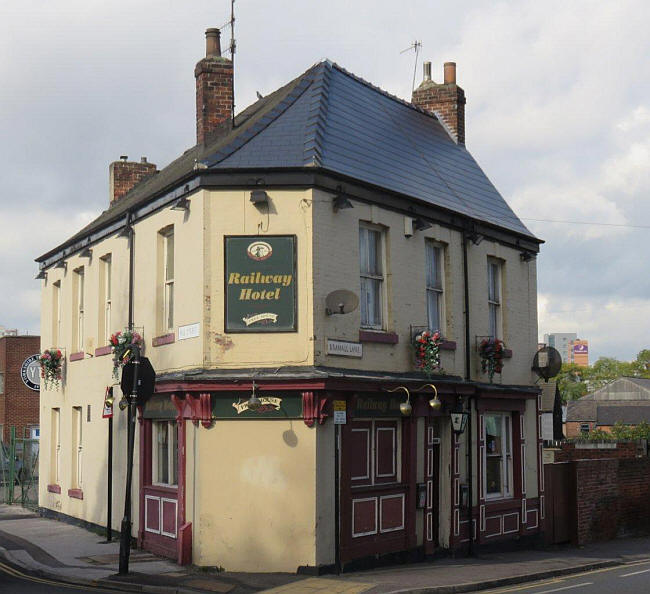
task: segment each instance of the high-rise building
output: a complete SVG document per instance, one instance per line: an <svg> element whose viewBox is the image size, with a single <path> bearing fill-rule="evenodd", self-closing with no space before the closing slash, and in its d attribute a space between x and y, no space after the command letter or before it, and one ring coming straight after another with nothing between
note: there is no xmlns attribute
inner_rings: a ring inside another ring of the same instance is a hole
<svg viewBox="0 0 650 594"><path fill-rule="evenodd" d="M577 333L551 333L544 335L544 343L548 346L554 347L560 353L563 363L574 363L581 366L589 366L588 353L588 341L579 339Z"/></svg>

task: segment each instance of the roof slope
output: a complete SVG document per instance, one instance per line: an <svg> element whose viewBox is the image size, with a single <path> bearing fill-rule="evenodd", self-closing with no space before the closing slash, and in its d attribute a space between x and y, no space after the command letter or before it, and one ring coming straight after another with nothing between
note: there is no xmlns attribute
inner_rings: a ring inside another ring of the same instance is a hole
<svg viewBox="0 0 650 594"><path fill-rule="evenodd" d="M412 197L423 201L529 237L533 236L510 208L465 147L454 142L438 120L425 112L376 88L329 61L323 61L301 76L301 95L262 130L243 145L225 148L205 159L212 170L236 167L293 167L316 166Z"/></svg>
<svg viewBox="0 0 650 594"><path fill-rule="evenodd" d="M145 179L78 233L53 250L40 257L39 261L95 231L118 220L135 207L174 188L192 176L198 161L214 172L227 169L288 168L318 167L443 208L530 238L536 239L514 213L464 146L455 143L437 118L373 86L326 59L313 66L294 80L248 107L236 117L234 128L224 127L208 145L195 145L152 177Z"/></svg>

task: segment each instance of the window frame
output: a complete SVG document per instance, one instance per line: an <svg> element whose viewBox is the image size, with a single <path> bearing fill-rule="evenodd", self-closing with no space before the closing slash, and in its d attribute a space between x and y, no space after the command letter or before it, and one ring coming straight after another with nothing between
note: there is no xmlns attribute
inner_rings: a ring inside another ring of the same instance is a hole
<svg viewBox="0 0 650 594"><path fill-rule="evenodd" d="M514 497L514 464L513 443L513 416L511 412L488 411L483 414L483 431L482 438L484 445L482 460L483 486L483 495L486 500L491 500L510 499ZM488 442L487 438L488 424L488 417L495 417L500 419L502 441L501 452L493 454L488 454ZM501 483L499 492L488 492L487 469L487 461L491 458L495 459L500 458L500 473Z"/></svg>
<svg viewBox="0 0 650 594"><path fill-rule="evenodd" d="M103 318L100 323L100 336L102 335L106 345L110 344L110 338L112 334L112 254L109 253L101 257L101 278L100 311L103 311Z"/></svg>
<svg viewBox="0 0 650 594"><path fill-rule="evenodd" d="M72 406L72 446L71 450L72 458L72 488L82 488L83 476L82 470L83 448L83 406Z"/></svg>
<svg viewBox="0 0 650 594"><path fill-rule="evenodd" d="M151 475L151 485L160 487L173 488L178 488L178 457L179 445L178 440L179 436L178 425L177 421L165 420L152 420ZM167 441L167 462L166 466L167 478L167 482L160 480L159 471L160 452L159 447L159 436L162 427L166 427ZM174 482L169 482L174 478Z"/></svg>
<svg viewBox="0 0 650 594"><path fill-rule="evenodd" d="M161 279L162 289L162 310L161 331L169 332L174 330L174 299L175 277L175 239L174 226L170 225L159 232L162 239L162 251L161 255L162 259ZM171 247L171 267L169 266L170 260L170 245Z"/></svg>
<svg viewBox="0 0 650 594"><path fill-rule="evenodd" d="M62 304L61 295L61 280L58 280L52 283L53 290L52 303L52 313L53 317L52 324L52 340L53 346L59 346L59 342L61 338L61 302Z"/></svg>
<svg viewBox="0 0 650 594"><path fill-rule="evenodd" d="M387 308L386 283L386 230L382 227L361 222L359 226L359 266L360 288L360 328L369 330L382 331L386 330ZM369 316L366 297L368 284L373 287L376 282L377 288L376 298L379 302L377 309L379 320L363 320ZM370 255L369 242L363 250L362 243L364 236L368 238L377 233L377 240L375 253L379 252L376 257L374 262L370 262ZM364 251L367 256L367 262L363 262ZM371 271L374 265L375 270Z"/></svg>
<svg viewBox="0 0 650 594"><path fill-rule="evenodd" d="M445 245L432 239L425 240L425 251L426 273L425 277L426 293L427 325L428 329L432 331L439 331L442 337L446 335L445 278ZM430 258L436 254L438 275L439 279L439 286L435 286L430 283ZM431 311L430 296L435 294L437 303L438 328L433 327L431 319Z"/></svg>
<svg viewBox="0 0 650 594"><path fill-rule="evenodd" d="M61 446L60 435L61 437L60 424L61 412L59 407L53 407L51 410L51 424L52 428L51 445L51 455L53 459L50 464L50 479L53 484L59 484L60 478L60 460Z"/></svg>
<svg viewBox="0 0 650 594"><path fill-rule="evenodd" d="M82 265L74 270L75 277L75 293L74 310L75 323L74 350L79 352L84 350L84 342L85 292L85 270Z"/></svg>
<svg viewBox="0 0 650 594"><path fill-rule="evenodd" d="M495 339L502 339L503 335L503 262L494 258L489 257L487 263L487 294L488 300L488 336Z"/></svg>

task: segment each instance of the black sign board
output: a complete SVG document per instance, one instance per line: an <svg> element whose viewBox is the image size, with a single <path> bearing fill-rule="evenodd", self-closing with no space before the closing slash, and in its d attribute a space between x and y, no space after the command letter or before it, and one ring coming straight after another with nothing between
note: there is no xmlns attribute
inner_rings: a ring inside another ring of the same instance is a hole
<svg viewBox="0 0 650 594"><path fill-rule="evenodd" d="M225 244L225 332L257 333L262 332L293 332L297 330L296 319L296 236L229 236L224 238Z"/></svg>
<svg viewBox="0 0 650 594"><path fill-rule="evenodd" d="M35 354L24 360L21 366L21 378L24 384L29 388L35 391L40 390L41 373L41 369L39 360L40 356L39 354Z"/></svg>

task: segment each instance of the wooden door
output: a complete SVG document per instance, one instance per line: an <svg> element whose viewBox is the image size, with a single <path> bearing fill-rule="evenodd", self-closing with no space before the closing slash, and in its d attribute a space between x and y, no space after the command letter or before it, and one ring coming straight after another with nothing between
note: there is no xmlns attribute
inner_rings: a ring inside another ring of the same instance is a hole
<svg viewBox="0 0 650 594"><path fill-rule="evenodd" d="M408 488L411 478L410 449L411 428L410 419L365 419L354 420L343 426L341 450L341 538L340 549L342 563L355 559L405 550L410 546L410 533L414 531L413 513L414 509L413 489Z"/></svg>
<svg viewBox="0 0 650 594"><path fill-rule="evenodd" d="M559 544L571 541L575 531L575 516L572 512L575 498L575 489L573 473L573 465L569 463L544 464L544 475L546 510L545 519L545 539L548 544Z"/></svg>

